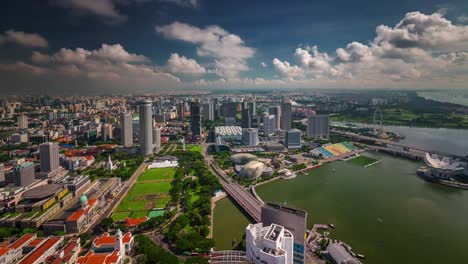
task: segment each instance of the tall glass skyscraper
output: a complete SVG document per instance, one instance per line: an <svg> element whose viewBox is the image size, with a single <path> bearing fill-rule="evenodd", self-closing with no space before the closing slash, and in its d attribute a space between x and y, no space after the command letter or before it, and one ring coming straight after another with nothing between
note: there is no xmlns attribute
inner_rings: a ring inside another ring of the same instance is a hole
<svg viewBox="0 0 468 264"><path fill-rule="evenodd" d="M139 109L139 124L140 128L139 131L140 153L145 156L153 154L153 151L152 118L152 102L149 100L144 100L138 103Z"/></svg>

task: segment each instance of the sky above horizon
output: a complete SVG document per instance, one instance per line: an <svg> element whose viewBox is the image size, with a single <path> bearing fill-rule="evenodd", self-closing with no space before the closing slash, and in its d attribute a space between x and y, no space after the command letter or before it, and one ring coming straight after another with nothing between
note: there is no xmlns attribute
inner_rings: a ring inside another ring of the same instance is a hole
<svg viewBox="0 0 468 264"><path fill-rule="evenodd" d="M89 94L149 93L160 91L220 89L305 88L337 88L468 89L468 1L403 0L385 1L360 0L350 1L265 1L155 0L41 0L35 1L18 0L3 2L0 11L0 91L4 94Z"/></svg>

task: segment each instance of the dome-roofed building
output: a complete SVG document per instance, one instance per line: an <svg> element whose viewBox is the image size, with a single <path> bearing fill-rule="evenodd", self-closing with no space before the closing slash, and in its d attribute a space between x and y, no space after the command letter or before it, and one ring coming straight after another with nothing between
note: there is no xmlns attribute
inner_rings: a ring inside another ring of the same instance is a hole
<svg viewBox="0 0 468 264"><path fill-rule="evenodd" d="M82 208L87 206L88 204L88 199L86 195L84 194L83 193L79 200L80 206L81 208L82 206Z"/></svg>
<svg viewBox="0 0 468 264"><path fill-rule="evenodd" d="M259 158L254 155L246 153L238 153L240 154L235 154L231 156L231 161L236 165L244 165L250 162L251 161L257 161L258 159Z"/></svg>
<svg viewBox="0 0 468 264"><path fill-rule="evenodd" d="M251 179L255 179L261 176L266 167L262 162L257 161L253 160L244 165L241 169L239 173L239 174L241 177L245 177Z"/></svg>

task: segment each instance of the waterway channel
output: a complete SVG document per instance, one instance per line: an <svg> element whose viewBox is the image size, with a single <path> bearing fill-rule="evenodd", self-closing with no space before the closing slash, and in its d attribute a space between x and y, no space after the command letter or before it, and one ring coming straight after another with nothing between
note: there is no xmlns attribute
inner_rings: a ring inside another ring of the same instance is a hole
<svg viewBox="0 0 468 264"><path fill-rule="evenodd" d="M280 180L257 187L257 193L266 201L284 202L309 211L308 227L315 223L334 223L337 229L331 230L331 238L345 241L353 247L354 251L366 255L365 263L468 263L468 255L465 248L468 243L468 191L448 187L424 181L416 176L415 171L422 163L408 160L381 153L365 152L366 155L383 161L367 168L341 161L322 166L292 180ZM242 212L228 199L223 199L215 208L214 235L217 250L231 248L232 240L237 242L241 239L248 221ZM466 130L451 130L449 135L438 134L438 130L421 132L419 128L404 128L405 141L416 139L412 143L419 147L424 147L427 139L430 148L443 145L452 146L443 151L467 155L466 138L462 139ZM423 136L424 132L429 135L426 140ZM436 142L429 142L435 138Z"/></svg>

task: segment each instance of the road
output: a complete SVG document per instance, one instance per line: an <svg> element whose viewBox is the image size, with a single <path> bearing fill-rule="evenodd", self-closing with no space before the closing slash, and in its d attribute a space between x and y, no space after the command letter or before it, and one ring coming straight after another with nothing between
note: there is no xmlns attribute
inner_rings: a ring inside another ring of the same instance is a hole
<svg viewBox="0 0 468 264"><path fill-rule="evenodd" d="M207 146L211 144L202 143L202 153L209 168L211 172L219 178L222 185L227 194L231 196L256 222L261 222L261 211L262 203L240 185L231 179L224 171L220 169L210 156L206 155Z"/></svg>
<svg viewBox="0 0 468 264"><path fill-rule="evenodd" d="M141 165L137 168L133 174L128 180L123 183L124 186L119 193L106 208L104 212L99 215L94 221L85 231L94 229L94 227L98 225L103 219L109 217L114 210L117 206L122 200L136 181L141 173L143 172L148 164L147 163L148 158L145 158Z"/></svg>

